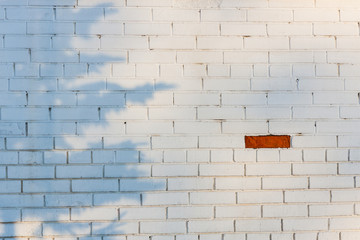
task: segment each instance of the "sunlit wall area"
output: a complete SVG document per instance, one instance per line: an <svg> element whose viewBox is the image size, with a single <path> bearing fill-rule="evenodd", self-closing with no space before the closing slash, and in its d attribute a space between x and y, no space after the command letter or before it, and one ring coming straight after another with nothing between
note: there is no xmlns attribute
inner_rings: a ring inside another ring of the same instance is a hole
<svg viewBox="0 0 360 240"><path fill-rule="evenodd" d="M0 0L0 240L315 240L360 240L360 2L356 0L32 0ZM264 135L290 135L290 148L246 148L245 137Z"/></svg>

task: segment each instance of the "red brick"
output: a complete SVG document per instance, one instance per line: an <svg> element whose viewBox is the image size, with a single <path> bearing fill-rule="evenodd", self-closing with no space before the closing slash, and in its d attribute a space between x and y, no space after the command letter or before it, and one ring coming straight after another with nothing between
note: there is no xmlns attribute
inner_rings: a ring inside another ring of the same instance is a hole
<svg viewBox="0 0 360 240"><path fill-rule="evenodd" d="M270 135L266 136L245 136L245 148L290 148L290 136L288 135L283 135L275 136Z"/></svg>

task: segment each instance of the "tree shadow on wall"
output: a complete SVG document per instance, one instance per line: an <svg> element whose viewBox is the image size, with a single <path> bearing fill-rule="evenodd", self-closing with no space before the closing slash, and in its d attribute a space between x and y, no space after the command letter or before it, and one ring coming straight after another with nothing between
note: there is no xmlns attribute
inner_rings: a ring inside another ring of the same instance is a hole
<svg viewBox="0 0 360 240"><path fill-rule="evenodd" d="M25 114L8 120L17 121L21 125L27 126L19 133L5 133L8 152L41 152L42 160L12 163L7 166L9 175L7 180L23 184L21 193L8 191L6 195L0 195L0 208L7 208L0 211L0 237L32 236L36 237L57 236L67 236L78 237L112 235L137 234L139 227L133 214L128 214L127 207L140 211L143 204L143 192L166 191L166 180L151 178L151 162L162 162L162 152L152 153L150 143L151 134L141 133L132 135L126 133L126 120L147 120L147 103L156 97L156 91L165 90L173 86L158 83L153 79L138 79L134 74L134 66L126 63L127 49L114 45L115 50L102 51L100 43L102 35L108 31L105 27L122 22L104 22L104 9L111 6L107 4L92 7L59 6L55 8L57 20L45 23L55 24L50 29L44 28L43 22L29 21L28 25L34 30L34 35L27 35L34 40L39 35L52 41L53 47L44 47L40 42L33 44L29 51L30 62L25 60L22 64L15 63L15 68L37 67L40 71L40 75L25 74L20 77L12 77L9 82L15 94L26 95L27 100L26 105L13 106L26 109ZM76 20L76 34L67 33L64 27L73 24ZM122 33L117 32L116 37L122 38ZM118 14L115 7L112 14ZM40 145L36 143L37 139L41 139ZM162 218L165 219L165 207ZM65 36L57 36L63 32Z"/></svg>

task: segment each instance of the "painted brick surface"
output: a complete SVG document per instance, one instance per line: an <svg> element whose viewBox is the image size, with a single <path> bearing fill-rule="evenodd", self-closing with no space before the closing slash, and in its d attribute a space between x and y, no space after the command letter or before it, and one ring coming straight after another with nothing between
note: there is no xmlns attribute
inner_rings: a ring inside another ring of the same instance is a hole
<svg viewBox="0 0 360 240"><path fill-rule="evenodd" d="M355 0L46 0L0 0L0 240L20 239L25 240L49 239L56 240L352 240L360 239L360 130L359 82L360 51L359 22L360 2ZM290 148L245 148L245 136L287 135L291 137Z"/></svg>

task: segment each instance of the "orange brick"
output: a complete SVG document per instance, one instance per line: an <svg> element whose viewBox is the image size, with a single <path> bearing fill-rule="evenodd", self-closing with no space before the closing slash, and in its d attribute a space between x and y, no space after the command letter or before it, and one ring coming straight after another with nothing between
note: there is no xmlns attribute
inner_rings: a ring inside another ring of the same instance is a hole
<svg viewBox="0 0 360 240"><path fill-rule="evenodd" d="M266 136L245 136L245 148L290 148L290 137L289 135L285 135L275 136L270 135Z"/></svg>

